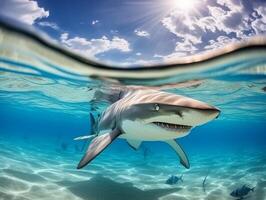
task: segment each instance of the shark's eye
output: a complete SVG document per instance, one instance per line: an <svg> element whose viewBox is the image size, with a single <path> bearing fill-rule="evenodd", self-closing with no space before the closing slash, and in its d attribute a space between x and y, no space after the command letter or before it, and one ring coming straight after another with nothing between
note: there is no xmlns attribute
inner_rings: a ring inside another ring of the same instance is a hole
<svg viewBox="0 0 266 200"><path fill-rule="evenodd" d="M155 104L154 107L156 111L159 111L160 108L158 104Z"/></svg>

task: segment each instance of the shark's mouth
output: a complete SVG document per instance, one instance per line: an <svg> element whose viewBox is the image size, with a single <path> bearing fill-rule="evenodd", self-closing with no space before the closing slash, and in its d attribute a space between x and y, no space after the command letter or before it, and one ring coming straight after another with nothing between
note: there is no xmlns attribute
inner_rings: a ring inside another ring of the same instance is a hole
<svg viewBox="0 0 266 200"><path fill-rule="evenodd" d="M183 125L175 124L163 122L151 122L157 126L160 126L158 127L173 131L187 131L191 129L192 127L193 126Z"/></svg>

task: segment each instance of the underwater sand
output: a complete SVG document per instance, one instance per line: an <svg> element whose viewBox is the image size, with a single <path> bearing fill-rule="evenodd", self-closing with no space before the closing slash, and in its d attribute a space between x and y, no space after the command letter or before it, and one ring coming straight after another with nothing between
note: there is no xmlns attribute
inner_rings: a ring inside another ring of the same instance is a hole
<svg viewBox="0 0 266 200"><path fill-rule="evenodd" d="M223 154L208 155L204 154L194 155L190 156L191 167L188 171L179 165L176 157L158 153L149 155L144 159L143 154L139 152L133 152L132 150L112 153L110 147L87 167L81 170L74 169L83 153L71 149L63 150L52 145L40 144L31 145L31 140L18 143L0 139L0 200L31 200L29 199L48 200L55 199L60 200L118 200L122 199L133 200L190 200L203 199L210 200L219 199L223 200L234 199L229 195L232 190L244 184L248 184L256 187L254 192L249 194L247 199L252 200L263 200L266 196L266 160L264 152L243 152L243 154L230 154L230 156ZM184 182L172 186L164 184L166 180L171 174L183 175ZM209 174L206 181L206 191L204 192L202 186L202 181L207 174Z"/></svg>

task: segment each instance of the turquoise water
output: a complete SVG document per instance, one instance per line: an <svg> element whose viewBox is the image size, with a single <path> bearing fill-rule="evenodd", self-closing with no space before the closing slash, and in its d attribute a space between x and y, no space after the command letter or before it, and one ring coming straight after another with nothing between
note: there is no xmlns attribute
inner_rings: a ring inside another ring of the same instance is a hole
<svg viewBox="0 0 266 200"><path fill-rule="evenodd" d="M124 76L119 69L113 74L109 71L96 71L65 52L59 53L52 48L37 42L30 36L20 35L16 30L6 29L3 25L1 29L0 54L0 159L0 200L16 199L20 200L41 199L111 200L116 199L170 200L211 199L237 199L230 196L231 192L244 184L255 187L255 191L248 194L247 199L260 200L266 199L266 123L266 69L265 49L253 48L237 54L232 53L210 63L199 64L200 71L175 71L177 75L165 76L162 70L155 73L151 70L149 79L137 78L141 72L131 74L125 70ZM89 117L90 112L102 112L110 105L103 101L91 103L94 93L99 89L110 91L110 87L123 87L132 84L144 85L197 99L218 107L221 111L220 117L211 122L196 128L187 136L178 140L188 155L191 166L189 170L180 165L175 153L163 142L144 142L138 151L133 151L123 139L118 139L113 143L89 165L80 170L75 169L86 149L87 141L74 141L73 138L82 135L90 134L92 129ZM172 175L183 175L184 181L172 186L164 183ZM201 186L206 176L205 189Z"/></svg>

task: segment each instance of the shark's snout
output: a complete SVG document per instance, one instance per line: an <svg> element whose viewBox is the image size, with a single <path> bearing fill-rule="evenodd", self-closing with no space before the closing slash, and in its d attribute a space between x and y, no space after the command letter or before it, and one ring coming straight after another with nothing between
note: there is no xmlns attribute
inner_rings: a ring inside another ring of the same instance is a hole
<svg viewBox="0 0 266 200"><path fill-rule="evenodd" d="M190 125L196 126L199 125L204 124L214 119L219 117L221 111L217 108L204 102L189 98L184 97L179 103L179 105L185 106L184 107L183 112L184 110L185 121L190 121Z"/></svg>
<svg viewBox="0 0 266 200"><path fill-rule="evenodd" d="M220 115L221 111L219 110L216 111L217 114L215 118L217 119Z"/></svg>
<svg viewBox="0 0 266 200"><path fill-rule="evenodd" d="M214 107L212 107L214 108L209 111L211 116L212 117L214 117L211 119L215 119L218 118L221 112L218 108Z"/></svg>
<svg viewBox="0 0 266 200"><path fill-rule="evenodd" d="M198 121L197 125L205 124L206 123L215 119L219 117L221 111L220 110L216 108L211 108L213 109L199 110L198 113Z"/></svg>

